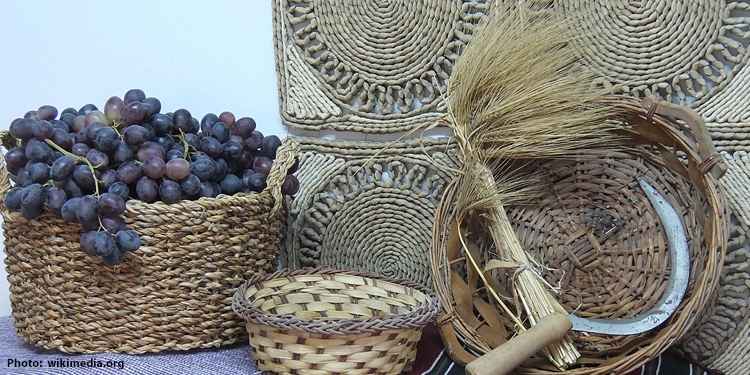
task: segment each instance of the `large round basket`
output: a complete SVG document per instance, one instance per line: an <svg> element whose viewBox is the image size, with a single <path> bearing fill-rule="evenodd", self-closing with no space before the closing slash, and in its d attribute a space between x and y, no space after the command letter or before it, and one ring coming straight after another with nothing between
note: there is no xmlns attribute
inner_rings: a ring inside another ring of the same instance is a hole
<svg viewBox="0 0 750 375"><path fill-rule="evenodd" d="M282 270L272 274L254 276L237 290L233 302L236 313L247 321L251 351L259 369L280 374L334 374L361 375L365 374L394 375L411 368L416 356L416 351L424 326L433 320L439 308L439 301L430 289L405 279L393 279L371 273L318 268L302 270Z"/></svg>
<svg viewBox="0 0 750 375"><path fill-rule="evenodd" d="M686 230L690 257L690 276L687 290L676 312L660 326L644 333L620 336L571 331L574 343L581 355L578 364L562 372L539 353L516 370L523 374L619 374L628 373L654 358L679 341L695 324L717 284L728 238L729 216L726 200L718 181L725 168L712 146L701 118L693 110L650 99L641 102L631 98L613 97L610 102L626 111L624 117L618 120L623 137L616 147L587 150L568 159L541 161L535 168L544 172L549 185L545 196L528 204L505 208L509 219L525 249L544 267L538 272L547 282L567 312L581 317L610 320L639 317L655 306L667 287L671 269L668 239L660 219L637 180L644 179L676 210ZM468 363L512 338L515 327L487 295L483 283L467 267L464 247L456 247L451 235L458 225L453 218L457 186L454 182L447 188L436 214L430 260L435 289L443 305L438 324L449 354L459 363ZM487 262L492 249L479 226L462 222L469 232L463 240L475 257ZM513 272L494 272L493 287L509 291Z"/></svg>
<svg viewBox="0 0 750 375"><path fill-rule="evenodd" d="M169 204L128 200L124 223L140 235L142 244L138 250L127 254L118 266L108 266L98 257L88 256L79 250L80 225L67 222L47 209L36 219L28 221L19 212L10 212L0 204L3 220L5 261L10 287L11 308L17 335L29 343L48 349L79 353L118 352L130 354L222 346L245 340L247 336L242 321L232 312L231 303L235 289L247 278L276 270L281 243L284 212L281 185L298 152L298 143L286 140L278 152L266 189L260 193L227 195ZM0 157L0 199L11 186L4 161ZM5 148L15 145L5 132L3 138Z"/></svg>

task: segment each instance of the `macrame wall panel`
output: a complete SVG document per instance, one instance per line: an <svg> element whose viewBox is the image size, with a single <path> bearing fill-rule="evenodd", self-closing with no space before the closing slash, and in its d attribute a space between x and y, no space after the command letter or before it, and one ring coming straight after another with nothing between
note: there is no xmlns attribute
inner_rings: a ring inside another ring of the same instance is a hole
<svg viewBox="0 0 750 375"><path fill-rule="evenodd" d="M373 272L390 277L405 278L430 286L428 251L431 241L434 213L445 186L451 179L456 166L455 145L449 140L418 139L388 144L362 141L331 141L299 137L302 148L297 175L300 181L300 190L291 202L285 254L282 257L282 265L292 268L330 266L341 269Z"/></svg>

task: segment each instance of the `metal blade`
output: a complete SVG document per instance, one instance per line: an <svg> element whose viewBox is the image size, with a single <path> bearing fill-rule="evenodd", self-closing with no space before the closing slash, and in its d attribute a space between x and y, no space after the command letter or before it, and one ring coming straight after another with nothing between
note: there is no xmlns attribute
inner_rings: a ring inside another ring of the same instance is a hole
<svg viewBox="0 0 750 375"><path fill-rule="evenodd" d="M690 257L685 230L681 220L674 208L649 184L643 179L639 177L638 181L657 213L667 235L671 260L671 273L666 290L655 306L645 313L632 318L614 320L581 318L571 314L567 315L573 324L573 330L612 335L630 335L642 333L653 329L667 320L674 312L680 304L688 285L690 274Z"/></svg>

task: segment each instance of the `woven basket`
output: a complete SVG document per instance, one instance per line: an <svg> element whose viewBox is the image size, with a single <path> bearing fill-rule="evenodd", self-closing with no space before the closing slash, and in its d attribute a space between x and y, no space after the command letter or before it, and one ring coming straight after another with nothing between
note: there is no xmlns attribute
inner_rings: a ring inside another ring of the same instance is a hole
<svg viewBox="0 0 750 375"><path fill-rule="evenodd" d="M287 170L293 165L299 144L285 140L278 152L266 189L260 193L228 195L170 204L158 202L149 204L136 200L128 200L125 216L126 226L140 234L142 245L136 252L128 253L118 266L109 267L99 257L90 257L79 251L80 225L67 222L47 209L35 220L26 220L19 212L10 212L0 205L3 220L4 240L12 313L18 336L34 345L66 352L89 353L104 352L139 353L214 347L240 342L247 337L242 322L231 310L232 296L237 287L250 276L275 271L280 249L284 217L280 188ZM4 196L11 185L4 161L0 158L0 197ZM7 148L13 144L5 132L1 135Z"/></svg>
<svg viewBox="0 0 750 375"><path fill-rule="evenodd" d="M632 98L616 98L611 103L627 111L623 122L621 147L588 150L571 159L543 161L537 166L548 173L549 191L544 198L527 205L505 208L519 238L527 251L547 267L543 275L550 285L559 286L558 299L568 312L582 317L608 319L635 317L649 310L660 298L670 276L668 242L658 217L635 177L640 177L656 188L680 215L687 232L691 257L691 273L688 289L677 311L668 321L652 331L637 335L617 336L572 331L574 341L582 356L577 366L564 372L572 374L623 374L638 368L676 343L694 326L717 285L729 233L729 214L723 191L716 179L726 170L712 147L700 117L687 108L648 99L643 104ZM486 297L476 276L468 277L463 253L449 250L448 240L457 185L448 185L437 212L430 258L436 290L444 308L437 320L447 348L454 361L466 364L512 337L513 326ZM560 374L544 357L534 357L517 370L524 374ZM478 255L492 251L480 230L466 240L477 245ZM508 285L505 273L495 275L499 285Z"/></svg>
<svg viewBox="0 0 750 375"><path fill-rule="evenodd" d="M252 356L256 359L259 369L284 374L343 374L350 375L367 374L394 375L410 369L415 359L417 346L424 326L433 319L439 309L439 302L434 293L426 287L404 279L393 279L370 273L316 268L303 270L284 269L273 274L258 275L250 279L237 290L233 302L234 311L247 321Z"/></svg>

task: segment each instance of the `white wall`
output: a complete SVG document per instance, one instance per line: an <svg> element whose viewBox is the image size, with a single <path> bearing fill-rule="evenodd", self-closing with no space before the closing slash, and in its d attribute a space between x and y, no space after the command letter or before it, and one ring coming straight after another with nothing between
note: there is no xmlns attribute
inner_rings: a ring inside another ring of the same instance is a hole
<svg viewBox="0 0 750 375"><path fill-rule="evenodd" d="M288 134L280 122L273 50L271 0L175 1L97 1L91 0L51 1L29 0L20 1L0 0L0 129L7 129L13 119L44 104L54 105L60 110L92 103L102 108L106 100L113 95L122 96L128 89L139 88L162 101L163 113L186 107L198 120L207 112L232 111L237 117L252 116L261 131L282 137ZM10 315L7 278L4 263L0 272L0 316Z"/></svg>

